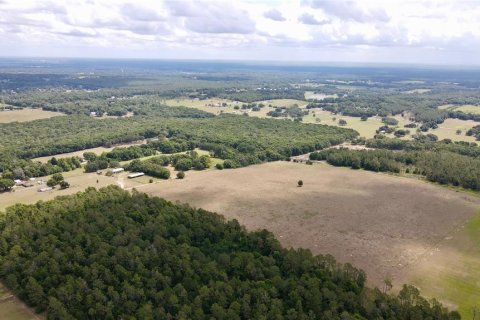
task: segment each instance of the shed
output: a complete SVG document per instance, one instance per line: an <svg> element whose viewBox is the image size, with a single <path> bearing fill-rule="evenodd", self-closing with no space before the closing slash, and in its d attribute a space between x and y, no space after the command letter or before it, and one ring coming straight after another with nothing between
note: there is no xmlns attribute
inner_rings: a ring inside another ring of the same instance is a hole
<svg viewBox="0 0 480 320"><path fill-rule="evenodd" d="M142 172L137 172L139 173L133 173L129 175L128 176L129 180L130 179L138 177L143 176L146 174Z"/></svg>

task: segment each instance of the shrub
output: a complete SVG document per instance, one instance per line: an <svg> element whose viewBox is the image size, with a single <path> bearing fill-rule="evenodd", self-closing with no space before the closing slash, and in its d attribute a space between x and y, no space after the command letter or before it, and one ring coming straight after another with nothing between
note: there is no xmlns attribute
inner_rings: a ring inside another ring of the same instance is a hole
<svg viewBox="0 0 480 320"><path fill-rule="evenodd" d="M179 179L184 179L185 175L186 174L182 171L180 171L176 174L178 180Z"/></svg>
<svg viewBox="0 0 480 320"><path fill-rule="evenodd" d="M70 184L66 181L61 181L59 185L60 185L60 189L66 189L70 187Z"/></svg>

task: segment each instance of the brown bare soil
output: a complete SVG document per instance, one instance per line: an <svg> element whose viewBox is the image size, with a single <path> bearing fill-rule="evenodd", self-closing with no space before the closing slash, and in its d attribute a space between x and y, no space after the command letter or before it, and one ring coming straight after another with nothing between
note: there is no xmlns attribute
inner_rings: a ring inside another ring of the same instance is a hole
<svg viewBox="0 0 480 320"><path fill-rule="evenodd" d="M137 190L175 201L186 202L193 206L217 212L229 219L234 218L251 230L267 228L286 246L310 248L316 254L331 254L341 262L349 262L366 271L370 285L380 286L385 277L408 282L417 262L427 259L438 243L450 235L474 215L480 202L478 198L431 184L406 178L330 166L322 163L310 165L282 162L275 162L232 170L215 170L198 173L187 172L185 179L164 181L148 185L139 186ZM304 187L297 187L297 182L300 178L304 183Z"/></svg>

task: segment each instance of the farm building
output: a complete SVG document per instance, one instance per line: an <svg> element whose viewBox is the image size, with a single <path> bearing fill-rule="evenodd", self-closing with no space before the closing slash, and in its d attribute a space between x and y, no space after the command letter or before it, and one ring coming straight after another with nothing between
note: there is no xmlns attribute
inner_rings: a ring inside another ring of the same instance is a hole
<svg viewBox="0 0 480 320"><path fill-rule="evenodd" d="M45 192L50 191L54 188L50 187L44 187L46 188L41 188L37 190L40 192Z"/></svg>
<svg viewBox="0 0 480 320"><path fill-rule="evenodd" d="M33 186L33 183L30 181L24 181L18 185L25 187L29 187Z"/></svg>
<svg viewBox="0 0 480 320"><path fill-rule="evenodd" d="M133 173L129 175L128 176L129 180L130 179L138 177L146 175L142 172L137 172L139 173Z"/></svg>
<svg viewBox="0 0 480 320"><path fill-rule="evenodd" d="M115 168L110 171L113 173L113 174L123 172L124 170L124 168Z"/></svg>

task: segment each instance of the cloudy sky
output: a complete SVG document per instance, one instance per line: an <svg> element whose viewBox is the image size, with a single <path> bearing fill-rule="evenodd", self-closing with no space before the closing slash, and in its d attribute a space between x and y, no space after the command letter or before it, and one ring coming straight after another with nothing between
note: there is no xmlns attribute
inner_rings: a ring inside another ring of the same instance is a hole
<svg viewBox="0 0 480 320"><path fill-rule="evenodd" d="M440 0L416 1L267 0L224 1L220 0L40 0L0 0L0 56L32 56L197 59L304 61L330 62L410 63L480 65L480 1L444 1Z"/></svg>

